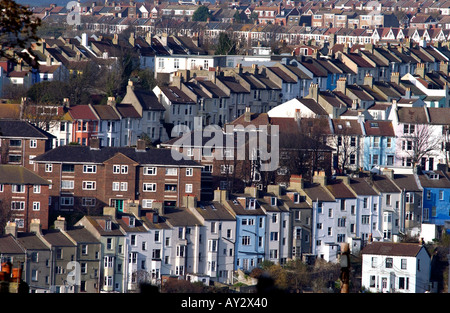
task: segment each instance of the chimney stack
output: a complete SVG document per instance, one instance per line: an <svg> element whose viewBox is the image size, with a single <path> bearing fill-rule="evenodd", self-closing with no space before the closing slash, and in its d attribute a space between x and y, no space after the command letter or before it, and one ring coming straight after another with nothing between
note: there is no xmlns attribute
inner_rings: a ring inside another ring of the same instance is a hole
<svg viewBox="0 0 450 313"><path fill-rule="evenodd" d="M147 151L146 150L146 144L145 140L141 139L139 139L137 140L136 151L143 152Z"/></svg>
<svg viewBox="0 0 450 313"><path fill-rule="evenodd" d="M8 221L6 226L5 227L5 233L6 235L10 234L15 238L17 238L17 224L14 222Z"/></svg>
<svg viewBox="0 0 450 313"><path fill-rule="evenodd" d="M31 223L30 224L30 232L34 233L38 235L42 234L41 233L42 228L41 227L40 220L38 219L32 219Z"/></svg>
<svg viewBox="0 0 450 313"><path fill-rule="evenodd" d="M67 227L67 223L64 217L58 216L54 224L55 228L60 230L65 231Z"/></svg>
<svg viewBox="0 0 450 313"><path fill-rule="evenodd" d="M220 190L219 188L215 190L214 191L214 201L221 203L222 203L227 200L228 200L228 191L226 190Z"/></svg>
<svg viewBox="0 0 450 313"><path fill-rule="evenodd" d="M100 139L98 138L90 138L90 149L93 150L99 150L100 148Z"/></svg>
<svg viewBox="0 0 450 313"><path fill-rule="evenodd" d="M244 117L244 121L247 122L251 122L251 114L250 107L247 106L245 109Z"/></svg>

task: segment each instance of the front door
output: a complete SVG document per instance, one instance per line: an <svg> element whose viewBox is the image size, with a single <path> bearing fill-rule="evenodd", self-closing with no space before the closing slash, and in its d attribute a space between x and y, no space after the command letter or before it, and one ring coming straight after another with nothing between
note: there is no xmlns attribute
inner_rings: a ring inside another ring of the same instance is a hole
<svg viewBox="0 0 450 313"><path fill-rule="evenodd" d="M114 207L115 207L118 212L122 212L123 214L123 204L124 200L122 199L111 199L111 206Z"/></svg>

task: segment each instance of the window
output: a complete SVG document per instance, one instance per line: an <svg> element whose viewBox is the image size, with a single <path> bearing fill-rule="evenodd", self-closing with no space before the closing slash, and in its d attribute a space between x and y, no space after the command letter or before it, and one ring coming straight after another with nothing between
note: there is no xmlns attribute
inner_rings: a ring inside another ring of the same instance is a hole
<svg viewBox="0 0 450 313"><path fill-rule="evenodd" d="M192 193L193 187L192 189L192 184L186 184L185 187L185 192L188 193Z"/></svg>
<svg viewBox="0 0 450 313"><path fill-rule="evenodd" d="M177 174L177 168L166 168L165 173L168 176L176 176Z"/></svg>
<svg viewBox="0 0 450 313"><path fill-rule="evenodd" d="M250 245L251 243L250 236L243 236L242 239L242 245Z"/></svg>
<svg viewBox="0 0 450 313"><path fill-rule="evenodd" d="M112 185L112 190L115 191L119 191L120 189L120 182L113 182Z"/></svg>
<svg viewBox="0 0 450 313"><path fill-rule="evenodd" d="M169 192L169 191L172 192L176 192L177 190L177 185L175 184L165 184L164 189L164 191Z"/></svg>
<svg viewBox="0 0 450 313"><path fill-rule="evenodd" d="M53 168L52 164L45 164L45 172L52 172L52 168Z"/></svg>
<svg viewBox="0 0 450 313"><path fill-rule="evenodd" d="M371 266L372 268L376 268L377 266L377 257L372 257L371 260Z"/></svg>
<svg viewBox="0 0 450 313"><path fill-rule="evenodd" d="M96 173L97 166L95 165L84 165L83 168L83 173Z"/></svg>
<svg viewBox="0 0 450 313"><path fill-rule="evenodd" d="M221 174L232 174L233 172L234 166L232 165L220 165L220 168Z"/></svg>
<svg viewBox="0 0 450 313"><path fill-rule="evenodd" d="M41 185L33 185L33 193L39 193L37 194L41 193Z"/></svg>
<svg viewBox="0 0 450 313"><path fill-rule="evenodd" d="M96 198L84 197L82 199L82 206L89 206L89 207L97 205L96 204Z"/></svg>
<svg viewBox="0 0 450 313"><path fill-rule="evenodd" d="M378 148L380 144L380 137L374 137L373 140L373 147Z"/></svg>
<svg viewBox="0 0 450 313"><path fill-rule="evenodd" d="M39 211L40 209L40 202L33 202L33 211Z"/></svg>
<svg viewBox="0 0 450 313"><path fill-rule="evenodd" d="M72 172L73 174L74 170L74 164L62 164L62 172Z"/></svg>
<svg viewBox="0 0 450 313"><path fill-rule="evenodd" d="M24 193L25 191L25 185L15 184L16 185L12 185L12 192L15 193Z"/></svg>
<svg viewBox="0 0 450 313"><path fill-rule="evenodd" d="M74 203L74 198L72 197L62 197L61 196L60 201L61 206L72 206Z"/></svg>
<svg viewBox="0 0 450 313"><path fill-rule="evenodd" d="M186 168L186 176L193 176L193 168Z"/></svg>
<svg viewBox="0 0 450 313"><path fill-rule="evenodd" d="M217 240L215 239L211 240L208 240L208 251L211 252L217 252Z"/></svg>
<svg viewBox="0 0 450 313"><path fill-rule="evenodd" d="M33 139L31 140L30 141L30 148L36 148L37 146L37 140Z"/></svg>
<svg viewBox="0 0 450 313"><path fill-rule="evenodd" d="M143 191L146 192L156 192L156 183L144 183L143 186Z"/></svg>
<svg viewBox="0 0 450 313"><path fill-rule="evenodd" d="M376 154L372 156L372 165L378 165L379 163L379 155L376 155Z"/></svg>
<svg viewBox="0 0 450 313"><path fill-rule="evenodd" d="M82 189L85 190L96 190L96 182L94 181L83 181L82 184Z"/></svg>
<svg viewBox="0 0 450 313"><path fill-rule="evenodd" d="M144 167L143 172L144 170L144 175L156 175L157 173L157 168L155 167Z"/></svg>
<svg viewBox="0 0 450 313"><path fill-rule="evenodd" d="M385 267L388 268L392 268L393 266L393 258L388 257L387 259L386 257L385 263Z"/></svg>
<svg viewBox="0 0 450 313"><path fill-rule="evenodd" d="M278 232L271 232L270 235L270 241L278 241Z"/></svg>
<svg viewBox="0 0 450 313"><path fill-rule="evenodd" d="M391 205L391 196L392 195L388 194L386 196L386 205Z"/></svg>
<svg viewBox="0 0 450 313"><path fill-rule="evenodd" d="M120 190L123 191L127 191L128 187L128 183L126 182L121 182L120 185Z"/></svg>
<svg viewBox="0 0 450 313"><path fill-rule="evenodd" d="M439 190L439 200L444 200L444 194L443 190Z"/></svg>
<svg viewBox="0 0 450 313"><path fill-rule="evenodd" d="M409 288L409 279L408 277L404 278L406 277L399 277L399 279L398 283L399 289L404 290L404 289L408 290Z"/></svg>
<svg viewBox="0 0 450 313"><path fill-rule="evenodd" d="M179 69L180 65L180 62L178 58L175 58L174 61L174 69Z"/></svg>
<svg viewBox="0 0 450 313"><path fill-rule="evenodd" d="M406 270L407 268L407 259L402 258L401 261L401 268L402 270Z"/></svg>
<svg viewBox="0 0 450 313"><path fill-rule="evenodd" d="M24 210L25 208L25 201L12 201L11 204L11 210Z"/></svg>
<svg viewBox="0 0 450 313"><path fill-rule="evenodd" d="M20 143L22 143L21 140L17 139L18 140L11 139L9 142L9 146L12 147L21 147L22 144Z"/></svg>
<svg viewBox="0 0 450 313"><path fill-rule="evenodd" d="M61 183L61 189L74 189L74 181L72 180L62 180Z"/></svg>
<svg viewBox="0 0 450 313"><path fill-rule="evenodd" d="M413 203L414 201L414 193L412 192L407 192L405 195L405 199L406 203Z"/></svg>
<svg viewBox="0 0 450 313"><path fill-rule="evenodd" d="M361 224L367 224L365 225L369 224L370 220L370 216L368 215L362 215L361 218Z"/></svg>
<svg viewBox="0 0 450 313"><path fill-rule="evenodd" d="M142 202L142 207L145 208L152 208L152 204L154 200L152 199L143 199Z"/></svg>

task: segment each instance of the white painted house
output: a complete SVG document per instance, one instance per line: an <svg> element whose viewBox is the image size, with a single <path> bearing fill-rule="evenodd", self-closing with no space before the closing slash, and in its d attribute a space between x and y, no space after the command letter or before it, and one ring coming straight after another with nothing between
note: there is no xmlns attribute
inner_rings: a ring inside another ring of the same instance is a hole
<svg viewBox="0 0 450 313"><path fill-rule="evenodd" d="M429 290L430 280L431 258L425 247L417 243L402 243L372 242L362 250L362 287L371 292L388 293L423 293Z"/></svg>

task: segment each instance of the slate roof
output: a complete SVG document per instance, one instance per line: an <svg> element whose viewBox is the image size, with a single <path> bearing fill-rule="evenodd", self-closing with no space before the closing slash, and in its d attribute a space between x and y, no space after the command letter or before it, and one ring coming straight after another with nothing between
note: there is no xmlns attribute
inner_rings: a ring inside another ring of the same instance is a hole
<svg viewBox="0 0 450 313"><path fill-rule="evenodd" d="M304 185L303 191L308 195L308 197L312 199L312 201L317 201L315 200L329 202L334 202L335 200L320 184L314 183L305 182Z"/></svg>
<svg viewBox="0 0 450 313"><path fill-rule="evenodd" d="M393 128L392 123L391 121L370 120L364 122L364 126L366 134L366 135L373 136L378 136L395 137L395 132Z"/></svg>
<svg viewBox="0 0 450 313"><path fill-rule="evenodd" d="M100 118L102 120L120 120L120 116L118 115L114 109L114 108L109 105L94 105L92 106L94 110Z"/></svg>
<svg viewBox="0 0 450 313"><path fill-rule="evenodd" d="M388 256L402 256L415 257L423 247L417 243L401 243L379 242L372 242L365 247L361 252L363 254L383 255Z"/></svg>
<svg viewBox="0 0 450 313"><path fill-rule="evenodd" d="M144 109L145 110L157 110L164 111L165 109L163 105L159 102L158 98L154 93L153 91L148 91L137 89L133 89L134 93L137 98Z"/></svg>
<svg viewBox="0 0 450 313"><path fill-rule="evenodd" d="M0 184L12 184L35 185L50 185L50 182L44 179L38 175L22 166L18 165L2 164L0 167Z"/></svg>
<svg viewBox="0 0 450 313"><path fill-rule="evenodd" d="M224 207L220 202L214 201L210 201L212 202L198 202L197 205L196 211L206 220L235 220L235 219Z"/></svg>
<svg viewBox="0 0 450 313"><path fill-rule="evenodd" d="M374 186L379 192L388 193L396 193L400 192L400 189L389 179L386 176L382 175L373 175L372 178L367 178L368 183Z"/></svg>
<svg viewBox="0 0 450 313"><path fill-rule="evenodd" d="M92 149L88 146L64 145L51 150L33 159L36 162L54 162L77 163L95 163L100 164L111 158L118 153L121 153L140 164L164 165L179 166L190 166L195 167L202 166L198 163L191 160L184 160L180 155L180 160L176 160L172 157L172 153L179 156L178 152L167 149L161 149L151 148L141 152L131 147L103 147L100 149Z"/></svg>
<svg viewBox="0 0 450 313"><path fill-rule="evenodd" d="M50 229L48 230L44 230L42 231L44 239L49 242L52 246L60 246L75 247L76 245L69 239L58 229Z"/></svg>
<svg viewBox="0 0 450 313"><path fill-rule="evenodd" d="M84 227L74 227L71 229L66 230L67 234L72 238L78 243L100 243L100 241L90 232Z"/></svg>
<svg viewBox="0 0 450 313"><path fill-rule="evenodd" d="M200 225L202 224L193 214L186 209L184 208L165 208L164 211L164 217L168 223L174 227L180 227Z"/></svg>
<svg viewBox="0 0 450 313"><path fill-rule="evenodd" d="M18 232L16 240L20 243L19 244L27 250L49 250L49 247L34 233L32 233Z"/></svg>
<svg viewBox="0 0 450 313"><path fill-rule="evenodd" d="M116 105L116 108L120 114L123 118L141 118L141 117L134 107L132 105L126 104L118 104L120 105Z"/></svg>
<svg viewBox="0 0 450 313"><path fill-rule="evenodd" d="M159 87L164 94L170 101L171 103L176 104L180 103L183 104L187 103L190 104L195 104L195 101L192 99L176 86L161 86Z"/></svg>
<svg viewBox="0 0 450 313"><path fill-rule="evenodd" d="M0 253L15 254L22 254L25 252L24 251L16 241L12 235L6 235L0 237Z"/></svg>
<svg viewBox="0 0 450 313"><path fill-rule="evenodd" d="M355 177L357 178L350 178L350 187L357 195L361 195L361 196L365 195L369 196L371 195L375 196L379 194L367 183L367 181L363 178Z"/></svg>
<svg viewBox="0 0 450 313"><path fill-rule="evenodd" d="M434 171L434 173L439 175L439 177L437 178L430 178L426 173L428 172L422 172L422 174L418 175L418 178L422 187L427 188L450 188L450 180L444 174L442 171Z"/></svg>
<svg viewBox="0 0 450 313"><path fill-rule="evenodd" d="M20 138L26 138L48 139L52 136L44 131L35 126L30 123L25 121L16 120L0 119L0 136L3 137Z"/></svg>
<svg viewBox="0 0 450 313"><path fill-rule="evenodd" d="M339 198L343 199L348 198L346 199L352 198L356 198L355 194L347 187L341 179L331 179L333 180L328 180L326 187L333 195L335 198Z"/></svg>
<svg viewBox="0 0 450 313"><path fill-rule="evenodd" d="M84 218L88 221L101 236L122 236L124 235L122 231L120 229L118 225L113 219L111 216L85 216ZM111 230L106 230L105 227L106 221L111 221Z"/></svg>
<svg viewBox="0 0 450 313"><path fill-rule="evenodd" d="M421 191L420 187L419 187L413 174L394 174L394 182L397 186L403 190L408 191Z"/></svg>

